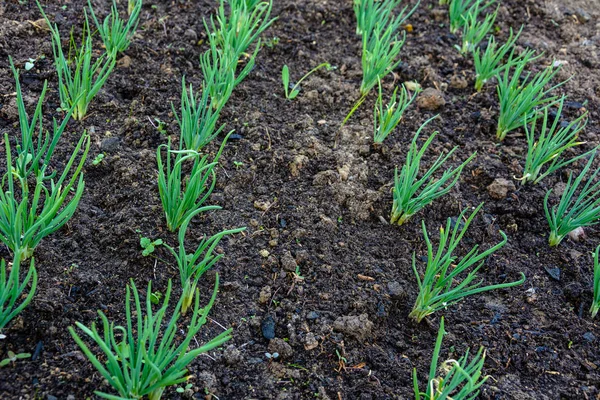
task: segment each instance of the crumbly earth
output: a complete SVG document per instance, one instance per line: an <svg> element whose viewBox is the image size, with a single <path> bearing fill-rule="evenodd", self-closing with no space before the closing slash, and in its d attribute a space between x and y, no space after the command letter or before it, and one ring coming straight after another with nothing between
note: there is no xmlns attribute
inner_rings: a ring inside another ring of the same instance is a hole
<svg viewBox="0 0 600 400"><path fill-rule="evenodd" d="M224 208L196 219L187 236L190 244L222 229L247 225L247 231L220 243L225 256L216 266L221 282L219 296L198 342L204 342L227 327L234 327L233 339L223 347L197 359L190 366L192 388L184 396L226 399L411 399L413 367L424 383L441 315L445 316L447 332L442 349L443 358L459 357L468 348L487 347L485 373L491 375L479 396L484 399L594 399L600 396L600 326L588 315L592 292L592 252L600 236L597 228L588 228L583 242L564 241L558 248L549 248L542 200L547 189L560 187L570 171L562 170L536 186L522 186L515 180L521 173L527 144L522 129L511 133L501 145L494 141L498 102L493 82L475 95L472 59L461 57L453 47L461 39L448 33L446 11L433 0L424 0L412 18L400 66L382 82L387 93L398 83L413 80L442 92L446 104L433 112L411 105L398 129L380 148L371 146L373 94L342 130L337 129L357 97L361 79L360 40L355 34L351 0L276 0L272 13L279 18L264 35L254 71L235 91L220 120L236 133L225 148L218 171L218 183L210 202ZM66 331L76 320L91 325L100 309L117 323L123 323L125 285L131 278L142 288L152 279L154 289L165 292L168 279L179 282L174 260L160 248L156 258L141 256L139 237L160 238L176 246L176 236L167 231L156 185L156 148L178 133L170 102L178 107L182 75L198 88L202 79L197 57L206 49L203 19L215 11L215 2L207 0L158 0L144 5L138 34L82 122L71 121L52 162L61 167L82 132L90 133L93 145L85 169L85 193L76 215L64 228L45 239L35 252L40 284L34 300L10 326L0 344L0 359L10 351L34 355L0 369L1 399L94 399L93 390L111 391ZM581 138L587 142L571 154L588 149L599 143L599 3L594 0L504 0L499 7L497 36L504 41L510 28L525 26L518 44L544 53L534 67L540 69L556 60L563 65L557 79L573 78L557 91L569 95L563 118L569 121L589 109L589 122ZM414 251L421 269L426 251L420 227L423 218L436 243L436 228L465 209L486 202L465 238L461 255L476 243L487 249L499 241L499 228L506 232L510 241L483 264L479 275L488 284L517 279L521 270L528 278L523 286L472 296L419 324L407 318L418 291L410 263ZM50 39L33 0L0 2L0 131L18 135L13 77L7 65L10 54L21 69L26 104L32 109L47 78L50 88L45 105L45 123L60 116ZM427 154L426 165L441 152L460 146L450 162L455 165L478 151L452 192L424 209L402 227L388 225L394 167L402 163L416 128L435 113L440 115L425 132L440 131ZM65 37L73 26L78 39L82 24L84 0L42 1ZM297 100L285 100L279 75L283 64L289 64L293 81L324 60L336 65L336 70L318 72L305 81ZM200 282L203 301L212 293L214 272ZM273 321L276 339L269 343L260 326ZM110 2L98 2L98 13L105 16ZM101 151L107 156L98 166L90 162ZM22 69L29 58L38 60L29 72ZM176 400L180 395L170 388L163 397ZM496 179L509 187L487 190ZM269 360L264 353L277 351L281 357ZM295 264L305 279L294 280ZM155 128L163 120L167 134ZM208 150L217 151L221 137ZM0 256L11 257L3 246Z"/></svg>

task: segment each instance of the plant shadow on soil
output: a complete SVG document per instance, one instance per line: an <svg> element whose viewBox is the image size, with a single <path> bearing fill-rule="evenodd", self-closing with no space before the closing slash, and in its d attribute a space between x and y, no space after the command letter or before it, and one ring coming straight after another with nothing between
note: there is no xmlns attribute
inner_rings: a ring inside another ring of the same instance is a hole
<svg viewBox="0 0 600 400"><path fill-rule="evenodd" d="M447 319L442 355L456 358L469 346L487 348L485 372L492 376L479 397L487 399L593 399L600 394L600 327L589 318L592 275L590 253L598 242L598 229L588 229L584 243L565 242L557 249L549 249L542 201L545 191L566 180L566 170L547 178L537 187L516 187L503 199L493 199L485 188L497 177L511 180L521 172L526 143L521 131L514 132L500 146L493 142L498 104L493 84L473 96L473 62L458 55L453 47L460 39L448 34L445 11L433 1L424 1L409 21L413 27L402 52L403 63L383 83L389 93L397 83L412 80L443 91L447 102L427 131L440 130L425 163L456 145L461 146L451 161L455 166L476 150L479 156L465 169L460 184L401 227L388 225L394 167L402 163L414 131L434 113L411 106L396 132L379 148L371 147L373 94L339 133L339 125L357 97L361 79L360 40L355 34L351 1L276 1L272 13L279 18L263 36L263 45L252 73L235 91L220 120L237 133L224 150L212 203L224 208L196 219L188 235L190 243L223 229L247 225L248 233L223 240L219 250L227 254L200 284L204 300L210 296L215 270L221 274L220 294L199 343L221 331L221 325L234 328L234 338L223 349L198 358L190 367L197 399L213 392L219 399L406 399L412 397L411 370L416 367L424 383L441 314ZM1 398L85 398L97 390L110 391L66 331L76 320L90 325L99 309L122 324L125 284L132 277L141 288L151 279L155 289L165 288L168 278L178 282L177 270L166 252L158 254L169 263L141 256L140 235L176 243L176 236L167 232L156 185L155 149L168 138L155 129L156 119L165 122L168 135L178 131L169 103L179 104L180 76L199 87L201 76L197 58L206 48L202 19L214 12L213 2L207 1L158 1L144 6L138 36L90 108L90 115L82 122L71 121L56 155L57 165L64 161L83 129L91 133L93 142L85 172L86 189L77 213L67 226L45 239L35 252L40 284L34 300L6 331L8 338L0 342L0 358L9 351L34 353L34 357L0 369ZM598 142L598 65L597 5L584 1L577 3L503 1L499 11L500 38L525 23L519 45L546 52L538 67L555 59L566 61L558 80L576 74L561 90L570 95L565 118L576 118L583 106L590 110L590 122L582 136L588 149ZM498 228L509 234L509 244L489 258L479 274L487 284L516 279L522 270L528 278L523 286L473 296L418 325L407 319L418 289L411 269L411 254L425 255L420 224L424 217L430 232L466 207L486 204L467 234L461 255L476 242L486 249L499 241ZM49 34L33 22L41 18L34 3L11 0L0 5L0 130L18 134L13 79L7 64L10 54L21 68L28 58L38 58L33 69L21 73L27 107L32 108L46 78L53 89L45 104L47 124L58 103ZM44 2L63 34L82 25L84 1ZM293 80L325 60L338 67L334 71L319 71L304 82L298 99L286 102L281 89L280 67L289 64ZM270 345L261 333L261 321L273 317L277 340ZM339 318L362 315L353 330ZM294 283L292 271L297 263L305 280ZM265 352L280 352L280 360L268 361ZM95 167L91 161L101 151L107 156ZM348 361L341 371L336 349ZM559 268L559 281L545 272ZM105 15L107 5L101 5L97 14ZM165 398L180 396L170 389Z"/></svg>

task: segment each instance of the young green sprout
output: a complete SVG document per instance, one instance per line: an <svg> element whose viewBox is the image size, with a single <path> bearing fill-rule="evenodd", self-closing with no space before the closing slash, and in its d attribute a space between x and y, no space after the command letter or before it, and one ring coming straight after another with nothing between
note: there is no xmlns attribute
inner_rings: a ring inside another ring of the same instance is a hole
<svg viewBox="0 0 600 400"><path fill-rule="evenodd" d="M444 361L439 367L438 364L443 337L445 333L444 326L444 318L441 316L439 329L432 357L426 389L424 392L420 392L416 368L413 371L413 385L415 396L415 400L443 400L447 399L460 400L470 400L475 399L478 395L481 387L487 380L490 376L483 376L482 371L485 359L485 351L482 346L471 361L468 361L469 355L469 349L467 349L464 355L458 360L451 359ZM438 375L439 370L443 375Z"/></svg>
<svg viewBox="0 0 600 400"><path fill-rule="evenodd" d="M474 10L478 10L475 14L483 11L495 2L495 0L491 0L484 4L483 0L451 0L449 3L449 11L448 9L450 24L450 32L453 34L457 34L460 29L464 26L467 21L467 17L469 13L473 13Z"/></svg>
<svg viewBox="0 0 600 400"><path fill-rule="evenodd" d="M525 276L521 272L521 279L517 281L481 287L482 281L476 281L478 270L483 266L485 259L506 244L507 238L503 231L499 232L503 239L501 242L483 252L479 253L479 246L475 245L459 262L457 256L453 254L458 246L472 221L483 206L482 202L462 224L467 210L463 210L455 222L449 217L445 228L441 227L438 247L435 253L423 220L422 225L424 237L427 247L427 263L422 279L416 265L416 253L413 253L413 268L419 288L419 293L409 317L419 322L424 318L459 301L468 296L490 290L506 288L522 284L525 280ZM468 272L460 282L459 276L464 272Z"/></svg>
<svg viewBox="0 0 600 400"><path fill-rule="evenodd" d="M525 128L528 145L528 149L525 164L523 175L520 179L522 184L529 182L538 183L544 178L557 170L574 162L591 154L588 152L569 159L562 158L564 152L568 149L586 142L578 142L578 134L586 127L588 113L587 111L577 118L571 121L568 125L564 126L560 125L560 117L562 112L565 95L559 101L557 111L553 121L549 121L549 108L545 107L543 113L543 118L540 131L536 136L536 128L538 125L538 114L536 114L532 120L529 128L526 123Z"/></svg>
<svg viewBox="0 0 600 400"><path fill-rule="evenodd" d="M90 139L89 135L84 134L79 141L65 166L61 175L56 179L56 170L50 174L45 173L45 168L36 176L34 182L27 179L19 179L15 185L15 177L19 178L13 171L12 153L8 134L5 133L6 163L6 172L0 185L0 241L15 253L19 253L20 261L31 257L35 248L43 238L56 231L66 224L75 212L84 189L82 169L90 147ZM73 165L83 147L84 151L78 164ZM44 182L49 181L49 185ZM19 190L20 195L16 195Z"/></svg>
<svg viewBox="0 0 600 400"><path fill-rule="evenodd" d="M195 338L204 324L216 298L219 281L217 273L215 285L211 299L205 307L200 308L200 295L196 290L194 309L190 321L181 322L179 311L183 298L180 299L170 319L165 319L171 294L171 281L169 281L162 305L159 310L153 313L152 306L153 293L149 282L146 297L146 312L142 308L139 293L133 281L127 287L125 303L126 326L121 326L109 321L103 311L98 311L102 324L102 332L99 332L94 321L90 328L77 321L75 325L97 345L101 351L101 357L96 356L73 327L69 327L69 332L88 359L100 374L119 396L97 391L95 395L107 399L140 399L159 400L167 387L177 385L188 380L186 367L198 356L220 346L231 339L231 329L226 330L203 345L198 345ZM131 292L133 292L133 307L131 300ZM192 349L192 343L196 343L197 347Z"/></svg>
<svg viewBox="0 0 600 400"><path fill-rule="evenodd" d="M504 67L499 79L497 90L500 104L497 131L497 138L500 142L506 137L507 133L530 122L541 107L551 105L557 100L559 96L549 96L551 91L563 85L566 81L561 82L547 89L548 84L560 69L550 66L532 76L531 72L526 73L523 79L521 78L527 64L536 58L533 51L527 50L517 59L510 59Z"/></svg>
<svg viewBox="0 0 600 400"><path fill-rule="evenodd" d="M329 63L321 63L306 74L292 86L290 85L289 70L288 66L284 65L282 69L282 81L284 89L285 96L288 100L292 100L296 98L300 91L300 83L313 73L320 69L324 67L329 71L333 68Z"/></svg>
<svg viewBox="0 0 600 400"><path fill-rule="evenodd" d="M515 63L519 58L513 58L513 54L515 49L515 45L523 29L523 25L517 34L513 35L512 27L510 30L510 34L506 43L499 48L494 36L490 36L489 40L484 52L482 53L480 48L477 46L473 52L474 60L474 64L476 75L475 88L479 93L486 82L499 74L503 67L502 62L506 55L510 54L509 58Z"/></svg>
<svg viewBox="0 0 600 400"><path fill-rule="evenodd" d="M360 89L360 97L343 121L342 126L346 123L365 100L368 94L375 85L398 66L400 62L398 56L405 42L406 32L402 31L402 39L399 32L403 24L419 5L420 1L408 12L408 4L394 17L393 10L398 3L397 1L388 1L378 2L371 0L363 0L359 3L355 3L354 8L359 26L356 31L362 31L362 64L363 76Z"/></svg>
<svg viewBox="0 0 600 400"><path fill-rule="evenodd" d="M383 96L381 82L379 82L379 92L374 109L374 143L381 144L390 133L394 130L401 120L404 113L410 104L414 101L420 90L416 90L411 98L408 91L403 84L402 89L398 97L398 87L396 87L391 98L384 108L383 101Z"/></svg>
<svg viewBox="0 0 600 400"><path fill-rule="evenodd" d="M19 77L19 71L15 68L11 57L8 58L15 81L16 91L16 99L19 117L19 122L21 133L21 140L15 147L16 153L14 173L22 186L32 173L35 176L45 175L45 171L48 166L56 146L70 118L70 112L68 112L60 126L58 126L56 120L53 120L53 135L50 137L48 130L44 136L42 120L43 119L42 110L42 106L47 88L47 81L45 81L42 91L33 115L30 120L24 104ZM37 135L37 141L33 140Z"/></svg>
<svg viewBox="0 0 600 400"><path fill-rule="evenodd" d="M204 87L200 97L194 95L193 89L191 83L188 90L183 76L182 81L181 108L181 116L179 116L172 103L172 109L180 128L181 149L199 151L205 146L218 136L225 126L223 125L216 129L216 127L219 116L219 110L214 110L210 105L209 91Z"/></svg>
<svg viewBox="0 0 600 400"><path fill-rule="evenodd" d="M22 281L20 275L21 257L17 251L14 256L12 266L9 273L7 270L6 263L3 258L0 263L0 332L16 316L30 303L34 296L37 285L37 272L34 265L34 259L32 258L30 263L28 272ZM24 292L29 284L32 284L26 296Z"/></svg>
<svg viewBox="0 0 600 400"><path fill-rule="evenodd" d="M62 109L67 110L73 108L72 115L75 120L81 120L86 116L89 105L106 81L113 69L116 62L115 58L103 54L92 64L92 38L88 23L87 16L84 24L82 45L78 50L71 36L71 44L76 50L74 59L66 58L63 52L61 38L57 25L51 23L38 1L38 7L46 21L51 33L53 52L58 79L58 89Z"/></svg>
<svg viewBox="0 0 600 400"><path fill-rule="evenodd" d="M476 153L473 154L459 166L453 169L449 168L444 171L441 177L436 179L433 174L440 169L458 148L458 145L446 154L440 154L427 171L418 179L421 162L425 152L437 134L437 130L428 138L420 149L417 148L417 141L423 128L438 116L434 116L428 120L419 128L414 137L407 154L406 161L399 175L396 167L393 192L393 204L391 214L391 223L404 224L410 217L435 200L449 192L458 181L463 168L475 157Z"/></svg>
<svg viewBox="0 0 600 400"><path fill-rule="evenodd" d="M214 40L209 40L210 47L204 54L200 56L200 62L204 81L203 84L204 91L208 93L210 100L211 107L218 114L227 102L231 95L236 85L245 77L246 69L243 70L241 75L236 79L235 70L236 61L228 57L226 53L218 48Z"/></svg>
<svg viewBox="0 0 600 400"><path fill-rule="evenodd" d="M162 245L167 248L177 261L183 290L180 304L181 308L181 312L184 316L192 303L196 288L200 278L214 265L225 255L223 254L214 254L215 249L223 237L244 231L246 227L222 231L214 235L209 238L205 237L201 240L194 253L187 253L185 247L185 237L189 223L197 215L207 210L207 206L194 211L183 223L178 233L179 246L178 251L164 243ZM220 209L220 207L213 207L213 209Z"/></svg>
<svg viewBox="0 0 600 400"><path fill-rule="evenodd" d="M600 252L600 244L593 254L594 271L593 272L593 295L592 304L590 309L591 317L594 318L600 309L600 264L599 260Z"/></svg>
<svg viewBox="0 0 600 400"><path fill-rule="evenodd" d="M579 228L595 225L600 222L600 181L595 181L600 171L600 169L595 168L593 173L580 190L579 189L585 176L591 167L596 155L596 151L593 151L587 164L578 176L573 181L573 173L570 174L568 180L558 204L549 209L548 202L552 189L548 191L544 199L544 208L546 217L550 227L549 246L556 246L562 241L565 236Z"/></svg>
<svg viewBox="0 0 600 400"><path fill-rule="evenodd" d="M462 43L462 47L459 48L462 55L474 51L480 43L492 28L497 16L497 10L492 14L486 14L483 21L478 21L478 15L480 11L478 7L478 3L474 8L470 10L465 18L465 23L463 28Z"/></svg>
<svg viewBox="0 0 600 400"><path fill-rule="evenodd" d="M116 57L118 53L124 52L129 46L137 28L139 21L139 17L142 6L142 0L134 0L128 5L132 8L129 12L129 17L127 24L121 19L117 7L116 0L114 0L111 8L111 12L104 20L102 24L98 21L92 6L91 0L88 0L88 5L92 18L106 49L110 57Z"/></svg>
<svg viewBox="0 0 600 400"><path fill-rule="evenodd" d="M203 155L193 150L171 150L171 143L160 145L157 150L158 178L159 193L167 221L167 227L169 231L174 231L179 228L188 217L200 208L207 210L218 209L218 206L202 206L211 194L216 184L216 175L214 170L227 141L226 137L212 162L208 162L208 155ZM183 169L186 163L191 163L192 167L188 178L183 178ZM164 147L166 151L166 166L163 162L161 152Z"/></svg>

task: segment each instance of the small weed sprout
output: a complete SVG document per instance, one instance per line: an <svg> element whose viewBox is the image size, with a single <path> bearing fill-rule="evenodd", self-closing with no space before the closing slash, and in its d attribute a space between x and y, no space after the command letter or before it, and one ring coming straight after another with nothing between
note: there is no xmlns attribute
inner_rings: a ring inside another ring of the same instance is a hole
<svg viewBox="0 0 600 400"><path fill-rule="evenodd" d="M178 251L166 244L162 243L176 259L180 273L181 282L183 291L180 304L181 308L181 312L184 316L192 303L198 282L202 275L220 260L225 255L221 254L214 255L215 249L223 237L244 231L246 227L227 230L223 231L208 238L204 237L200 242L196 249L193 253L187 254L185 247L185 237L187 230L189 224L194 217L202 212L207 211L207 206L196 210L184 221L179 230L178 234L179 246ZM213 207L213 209L220 209L220 207Z"/></svg>
<svg viewBox="0 0 600 400"><path fill-rule="evenodd" d="M458 181L463 168L475 157L476 153L473 154L459 166L453 169L449 168L445 170L440 178L436 179L433 174L442 167L458 148L458 145L446 154L441 154L424 174L418 179L422 157L438 132L434 132L426 141L420 149L417 148L417 141L423 128L437 116L426 121L418 130L413 139L404 164L400 173L396 167L393 192L393 203L390 223L404 224L410 217L435 200L449 192Z"/></svg>
<svg viewBox="0 0 600 400"><path fill-rule="evenodd" d="M526 73L524 79L521 79L525 68L528 63L538 57L533 57L534 51L527 50L516 60L509 60L504 67L497 86L500 107L497 130L497 138L500 142L505 138L507 133L530 122L535 115L539 111L539 107L548 106L556 102L558 96L549 96L550 92L568 82L564 81L549 88L546 87L561 68L547 67L542 71L534 75L530 72Z"/></svg>
<svg viewBox="0 0 600 400"><path fill-rule="evenodd" d="M42 120L43 119L42 110L42 106L47 88L47 81L45 81L42 91L34 112L30 120L24 104L19 77L19 71L14 66L12 58L8 57L15 81L16 91L16 99L19 117L19 122L21 133L21 140L15 147L16 153L14 173L18 178L20 182L26 181L31 174L37 176L44 175L55 148L70 118L70 111L65 117L60 127L54 119L53 123L53 132L52 136L47 132L44 136ZM37 135L37 142L33 140Z"/></svg>
<svg viewBox="0 0 600 400"><path fill-rule="evenodd" d="M313 73L322 68L326 68L329 72L333 67L328 63L321 63L306 74L292 86L290 85L289 70L288 66L284 65L282 68L282 81L284 89L286 99L291 100L296 98L300 91L300 83Z"/></svg>
<svg viewBox="0 0 600 400"><path fill-rule="evenodd" d="M146 295L146 312L142 310L139 293L133 281L127 287L125 303L126 326L117 325L109 320L102 311L98 311L102 324L102 333L98 331L94 321L90 328L76 321L76 326L100 348L103 357L97 357L72 326L69 332L90 362L114 390L118 393L119 397L98 391L94 392L100 397L107 399L125 398L129 399L146 397L151 400L160 400L166 387L178 385L188 380L186 367L198 356L219 346L231 339L231 329L226 330L203 345L190 350L191 343L204 324L216 298L219 280L217 273L215 285L211 299L205 307L199 308L200 296L196 290L194 309L190 321L186 323L180 321L180 307L183 297L179 301L169 321L165 319L171 294L171 280L164 296L162 307L153 313L151 283L149 283ZM182 334L184 339L178 344L175 338L180 337L180 328L186 329ZM131 299L133 291L133 308Z"/></svg>
<svg viewBox="0 0 600 400"><path fill-rule="evenodd" d="M117 54L125 51L130 45L138 25L140 12L142 7L142 0L133 0L134 5L129 13L129 20L125 23L120 17L117 7L116 0L113 0L110 14L105 19L101 25L94 12L92 5L91 0L88 0L88 5L92 18L101 38L106 50L110 57L115 58Z"/></svg>
<svg viewBox="0 0 600 400"><path fill-rule="evenodd" d="M483 21L479 21L478 16L479 12L478 3L474 8L469 11L465 19L462 38L462 47L459 48L461 54L465 54L469 52L473 52L492 28L497 16L497 10L492 14L486 14Z"/></svg>
<svg viewBox="0 0 600 400"><path fill-rule="evenodd" d="M424 318L459 301L468 296L490 290L506 288L522 284L525 280L525 276L521 272L521 279L514 282L485 286L481 287L482 281L475 281L478 271L484 263L486 258L505 245L507 241L506 235L501 230L502 241L480 254L476 245L459 261L454 253L472 221L483 206L482 202L471 214L466 220L463 226L462 222L466 214L466 210L462 212L454 223L449 217L445 228L441 227L438 247L435 253L423 220L422 225L424 237L427 247L427 262L424 275L421 277L416 265L416 253L413 253L413 268L419 289L419 293L409 317L419 322ZM469 272L459 283L458 280L460 273Z"/></svg>
<svg viewBox="0 0 600 400"><path fill-rule="evenodd" d="M220 134L224 127L224 125L217 128L217 121L219 117L219 111L210 106L209 90L203 90L200 97L194 95L193 89L191 83L188 91L186 86L185 77L182 80L181 109L181 115L178 114L172 104L172 109L180 128L180 137L182 140L182 148L189 150L199 151Z"/></svg>
<svg viewBox="0 0 600 400"><path fill-rule="evenodd" d="M19 253L20 259L24 260L31 257L35 248L43 238L61 228L74 214L84 189L82 169L90 147L90 136L84 133L76 146L61 175L55 180L56 170L51 174L46 174L44 170L35 176L35 184L26 179L20 179L15 186L15 177L19 177L13 171L12 155L8 134L5 133L6 163L6 172L0 185L0 241L15 253ZM83 147L84 151L78 164L74 163ZM73 198L67 199L73 191ZM20 196L15 195L20 188Z"/></svg>
<svg viewBox="0 0 600 400"><path fill-rule="evenodd" d="M205 211L220 208L216 206L202 206L205 202L211 194L216 184L216 175L214 170L227 141L226 137L213 161L209 162L208 155L203 156L194 150L171 150L170 142L166 145L159 146L157 150L158 178L159 193L167 221L167 226L170 231L175 231L193 212L202 207ZM182 170L186 162L193 164L188 178L184 178ZM166 151L166 164L163 164L161 153L163 147Z"/></svg>
<svg viewBox="0 0 600 400"><path fill-rule="evenodd" d="M3 367L11 363L15 363L17 360L21 359L30 358L32 354L28 353L22 353L16 354L12 351L8 351L8 357L0 361L0 367Z"/></svg>
<svg viewBox="0 0 600 400"><path fill-rule="evenodd" d="M598 246L593 254L593 269L594 267L593 276L593 296L591 308L590 307L591 318L595 318L596 315L600 309L600 263L599 259L600 253L600 246Z"/></svg>
<svg viewBox="0 0 600 400"><path fill-rule="evenodd" d="M482 53L480 48L477 46L473 52L475 70L476 74L475 89L480 92L487 81L497 76L503 67L502 62L506 55L510 54L509 58L514 62L518 62L518 58L513 58L515 45L522 31L523 27L521 27L518 33L514 35L511 27L509 37L506 43L499 48L494 36L490 36L486 49Z"/></svg>
<svg viewBox="0 0 600 400"><path fill-rule="evenodd" d="M410 104L414 101L420 90L416 90L412 97L410 95L404 84L398 97L398 87L396 87L390 100L384 107L383 100L383 96L381 82L379 82L379 88L378 97L375 104L374 111L374 143L381 144L400 122L404 113Z"/></svg>
<svg viewBox="0 0 600 400"><path fill-rule="evenodd" d="M413 386L416 400L441 400L445 399L464 400L471 400L478 396L480 387L486 382L489 376L483 376L482 371L485 359L485 351L482 346L469 363L469 348L459 360L449 359L438 366L439 357L444 334L446 333L444 329L444 318L440 318L440 325L432 357L426 391L421 393L419 387L416 367L413 371ZM438 371L442 372L443 376L438 376Z"/></svg>
<svg viewBox="0 0 600 400"><path fill-rule="evenodd" d="M475 14L483 11L495 2L494 0L484 3L483 0L451 0L449 3L449 11L448 9L450 24L450 32L453 34L457 34L461 28L463 28L467 20L468 14L472 14L475 10L479 10Z"/></svg>
<svg viewBox="0 0 600 400"><path fill-rule="evenodd" d="M538 124L538 113L533 117L530 127L526 124L525 127L528 148L523 175L520 179L522 184L529 182L538 183L544 178L560 168L568 165L582 158L590 155L590 152L568 159L562 157L563 153L568 149L586 142L578 142L578 134L586 127L588 111L565 126L560 125L560 118L562 111L565 98L563 95L558 104L558 108L553 122L549 120L549 108L545 107L543 113L543 118L540 131L536 136L536 128ZM545 167L544 171L541 170Z"/></svg>
<svg viewBox="0 0 600 400"><path fill-rule="evenodd" d="M22 281L20 275L21 259L20 255L17 251L14 256L12 266L9 273L4 258L0 263L0 331L29 304L33 298L37 287L37 272L34 265L33 257L30 262L29 270ZM29 284L31 286L26 296L24 292Z"/></svg>
<svg viewBox="0 0 600 400"><path fill-rule="evenodd" d="M548 191L544 199L544 208L546 217L550 227L549 246L557 246L566 235L578 228L594 225L600 222L600 181L595 180L600 172L600 169L595 169L593 173L586 182L581 190L579 190L583 180L591 167L596 155L596 151L594 151L585 167L577 177L573 180L573 173L570 174L566 185L558 204L554 206L550 210L548 202L552 189Z"/></svg>
<svg viewBox="0 0 600 400"><path fill-rule="evenodd" d="M76 54L74 59L66 58L62 49L61 38L57 25L51 23L39 3L37 4L51 32L53 52L58 79L58 88L62 109L67 110L73 108L72 115L75 120L81 120L86 116L89 105L107 80L115 65L115 58L103 54L92 64L92 39L87 17L84 24L82 45L78 50L73 37L71 37L71 44Z"/></svg>

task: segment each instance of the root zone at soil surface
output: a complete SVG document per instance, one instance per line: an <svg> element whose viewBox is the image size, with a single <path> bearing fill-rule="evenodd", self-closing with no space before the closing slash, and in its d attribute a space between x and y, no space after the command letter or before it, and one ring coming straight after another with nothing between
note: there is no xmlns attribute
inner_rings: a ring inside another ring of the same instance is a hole
<svg viewBox="0 0 600 400"><path fill-rule="evenodd" d="M493 82L475 95L473 63L453 48L461 39L448 33L446 8L424 0L409 21L413 28L401 53L402 63L382 84L388 93L400 82L413 81L442 91L446 104L434 112L410 106L398 128L380 147L372 147L373 92L342 129L337 130L359 95L361 77L360 38L356 36L352 1L276 0L271 14L279 19L262 35L263 45L252 72L234 92L219 120L236 133L225 147L217 174L217 186L208 203L224 208L195 219L188 235L191 242L228 228L248 226L246 233L222 240L219 250L226 255L199 283L204 302L211 294L216 270L220 275L220 292L199 343L223 331L221 326L234 327L233 339L222 348L199 358L189 366L195 398L244 399L413 399L411 371L415 366L423 383L427 374L441 314L447 322L441 357L460 357L468 347L488 349L484 372L492 376L482 388L481 399L595 399L600 395L600 327L588 315L592 294L592 251L599 242L597 228L588 228L584 242L564 241L557 249L547 247L548 226L543 211L544 193L566 181L568 171L560 170L537 185L521 187L518 182L527 146L522 129L512 132L500 146L494 141L498 104ZM151 279L155 288L166 288L168 279L179 280L176 264L141 256L140 235L177 245L176 236L167 231L156 184L156 149L168 139L154 127L161 120L175 139L178 129L170 104L180 105L181 76L198 88L202 78L198 58L206 49L206 34L202 20L215 12L215 2L205 1L158 1L144 5L136 38L92 104L86 120L71 121L55 155L65 161L83 129L92 135L90 158L106 153L100 165L85 164L85 193L72 220L35 249L40 283L33 301L6 331L8 338L0 342L0 359L9 351L35 355L0 369L1 399L83 399L109 389L68 334L67 327L79 321L89 326L100 309L120 324L124 319L125 284L131 277L141 289ZM556 81L575 76L558 91L569 95L564 118L577 118L583 106L590 111L589 122L581 136L586 151L599 143L599 6L594 0L502 0L498 13L499 38L506 39L509 29L526 25L518 44L544 53L539 66L558 60L563 64ZM499 242L499 228L508 234L508 244L490 257L479 272L486 284L518 279L520 271L528 278L522 286L472 296L417 325L407 317L418 293L410 258L427 256L420 225L423 218L431 232L464 209L486 202L467 233L460 255L477 243L485 250ZM8 55L20 66L26 106L33 109L46 78L50 88L44 108L46 124L59 103L49 33L33 22L42 18L34 2L10 0L0 3L0 131L18 134L18 119ZM476 150L479 156L464 169L459 185L400 227L388 225L394 167L402 164L415 130L438 112L427 133L439 131L423 163L429 165L440 152L459 146L450 164L458 165ZM85 1L46 1L43 5L65 35L73 26L79 35ZM323 61L337 68L319 71L303 82L299 96L293 102L284 98L280 75L283 64L289 65L293 81ZM490 196L487 188L497 177L516 184L502 200ZM262 324L272 318L277 339L270 342L263 337ZM22 66L29 58L36 59L34 68L25 72ZM107 3L98 5L98 15L108 13ZM267 359L266 352L279 352L278 360ZM172 387L164 398L180 398ZM208 147L215 154L222 137ZM0 256L9 259L9 252L2 246ZM298 264L303 280L294 276Z"/></svg>

